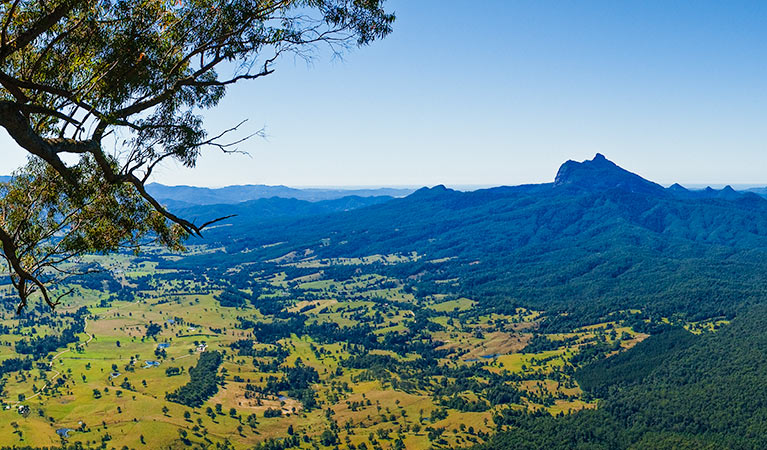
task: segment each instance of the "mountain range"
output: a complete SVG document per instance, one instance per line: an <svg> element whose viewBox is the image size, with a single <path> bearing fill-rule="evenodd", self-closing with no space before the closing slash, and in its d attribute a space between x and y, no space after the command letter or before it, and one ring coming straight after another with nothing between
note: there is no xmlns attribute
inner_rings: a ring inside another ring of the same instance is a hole
<svg viewBox="0 0 767 450"><path fill-rule="evenodd" d="M386 202L394 198L390 196L358 196L354 195L329 200L313 201L299 200L295 198L284 198L278 197L262 198L231 204L221 203L215 204L193 205L183 202L165 201L174 213L193 222L200 223L215 218L231 216L217 227L249 225L281 219L318 216L335 212L347 211Z"/></svg>
<svg viewBox="0 0 767 450"><path fill-rule="evenodd" d="M345 197L374 197L378 196L393 197L402 197L412 193L414 189L398 188L342 189L318 188L293 188L285 186L251 185L237 185L218 188L212 188L188 186L168 186L156 183L147 184L147 191L157 199L171 208L187 207L193 205L234 204L254 200L276 197L314 202L339 199Z"/></svg>
<svg viewBox="0 0 767 450"><path fill-rule="evenodd" d="M501 449L732 448L755 449L767 446L764 419L767 415L767 364L762 356L767 337L767 200L755 192L718 189L688 190L677 183L667 188L626 170L598 154L591 160L564 162L551 183L505 187L460 192L441 186L422 188L405 197L323 211L306 209L308 215L253 217L233 227L221 227L206 233L206 239L224 245L226 252L188 256L178 268L213 267L222 272L245 262L278 264L287 271L301 260L386 254L418 255L412 262L389 265L377 262L376 273L416 281L413 288L421 296L432 294L464 296L477 302L472 308L487 317L494 312L512 314L520 306L544 312L537 333L566 333L583 326L613 321L627 323L632 329L649 333L651 337L626 352L575 369L574 376L586 394L600 397L599 407L560 417L508 408L492 419L501 431L475 450ZM720 331L695 336L682 328L657 324L703 321L733 321ZM329 267L322 269L329 278L357 271L353 266L345 271ZM225 205L215 212L222 213L231 208Z"/></svg>
<svg viewBox="0 0 767 450"><path fill-rule="evenodd" d="M767 296L767 200L754 192L738 191L729 186L722 189L688 190L677 183L667 188L626 170L599 154L584 162L567 161L558 169L552 183L500 187L464 192L438 186L409 193L401 190L365 190L354 196L350 190L298 190L284 187L242 186L215 189L151 185L151 192L178 214L198 222L235 214L206 232L203 242L225 245L228 257L216 264L233 264L289 254L311 254L317 257L348 257L395 253L423 255L420 263L411 268L428 289L439 291L438 279L459 275L462 294L501 309L519 305L571 312L556 319L589 322L620 309L636 308L658 315L684 314L693 319L733 315L744 305L758 302ZM185 257L191 264L207 255ZM282 198L274 194L289 195L302 198ZM271 197L236 201L262 195Z"/></svg>
<svg viewBox="0 0 767 450"><path fill-rule="evenodd" d="M470 192L455 191L442 186L420 189L404 198L370 200L373 204L354 203L360 208L338 207L333 210L312 210L310 215L251 215L235 227L222 226L205 234L208 241L225 244L232 264L262 257L310 253L318 257L343 257L412 252L442 263L413 268L425 282L460 276L463 294L500 308L518 304L570 311L569 320L588 322L618 309L638 308L650 313L670 316L682 310L692 319L734 314L739 307L767 296L767 200L753 193L725 189L688 190L678 185L665 188L619 167L599 154L594 159L578 163L569 160L560 167L553 183L484 189ZM223 205L214 215L237 210ZM427 288L440 290L435 282ZM188 215L200 211L190 207Z"/></svg>

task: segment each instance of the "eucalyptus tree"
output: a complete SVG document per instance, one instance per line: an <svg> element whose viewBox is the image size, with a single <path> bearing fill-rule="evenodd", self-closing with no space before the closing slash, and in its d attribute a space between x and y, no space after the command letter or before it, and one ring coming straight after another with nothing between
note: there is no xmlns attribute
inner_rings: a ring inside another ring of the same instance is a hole
<svg viewBox="0 0 767 450"><path fill-rule="evenodd" d="M72 259L86 252L113 252L125 247L137 250L149 239L178 250L189 235L198 235L219 217L198 225L171 213L144 188L158 164L171 160L192 168L206 147L230 153L241 140L229 138L239 125L219 133L207 132L200 111L217 106L230 85L271 75L282 54L310 57L322 46L340 54L351 47L368 44L391 33L394 16L384 8L381 0L11 0L0 3L0 124L17 145L29 154L29 162L0 187L0 243L12 282L19 295L18 312L23 309L34 292L53 308L64 295L52 288L72 273Z"/></svg>

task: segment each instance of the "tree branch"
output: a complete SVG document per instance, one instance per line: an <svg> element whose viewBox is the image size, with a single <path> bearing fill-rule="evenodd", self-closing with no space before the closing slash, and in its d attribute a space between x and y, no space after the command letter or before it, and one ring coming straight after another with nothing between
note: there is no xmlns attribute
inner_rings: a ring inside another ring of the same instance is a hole
<svg viewBox="0 0 767 450"><path fill-rule="evenodd" d="M79 2L76 0L65 0L60 4L51 12L39 20L27 30L5 44L0 49L0 60L5 59L20 49L26 46L48 30L66 15Z"/></svg>

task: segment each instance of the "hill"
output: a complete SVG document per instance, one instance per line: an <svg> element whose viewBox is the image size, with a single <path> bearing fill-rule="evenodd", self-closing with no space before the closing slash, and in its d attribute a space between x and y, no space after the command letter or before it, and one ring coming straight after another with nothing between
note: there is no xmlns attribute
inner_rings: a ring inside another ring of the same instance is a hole
<svg viewBox="0 0 767 450"><path fill-rule="evenodd" d="M458 192L441 186L420 189L407 197L346 212L315 216L310 220L288 219L211 233L209 239L224 243L235 261L277 252L310 251L318 257L355 257L364 255L413 252L443 263L422 267L420 275L425 288L439 290L440 286L428 282L460 275L463 293L490 307L501 309L518 305L571 312L568 320L594 321L616 310L638 308L653 314L669 316L682 313L697 319L734 314L739 305L761 300L767 293L767 200L751 193L740 193L730 189L691 191L675 186L666 189L624 170L599 155L586 163L564 163L554 183ZM257 249L280 241L281 246L245 253L240 251Z"/></svg>
<svg viewBox="0 0 767 450"><path fill-rule="evenodd" d="M497 417L496 424L510 427L508 432L499 435L476 449L560 449L579 448L602 449L642 448L737 449L759 449L767 447L767 434L763 418L767 415L767 363L760 353L767 343L767 309L761 306L751 310L720 331L698 337L682 351L669 349L675 356L653 364L641 380L628 386L618 386L621 377L612 381L614 386L597 410L582 412L558 419L548 416L519 413L509 410ZM653 346L637 346L623 354L618 364L627 368L658 359Z"/></svg>
<svg viewBox="0 0 767 450"><path fill-rule="evenodd" d="M393 198L389 196L373 196L367 197L351 196L336 199L313 202L291 198L274 197L252 200L234 204L190 205L185 203L168 205L174 213L197 222L202 222L220 217L234 215L218 226L238 226L246 224L252 226L257 223L262 223L277 219L307 217L338 212L346 211L387 202Z"/></svg>
<svg viewBox="0 0 767 450"><path fill-rule="evenodd" d="M240 203L246 201L276 197L283 198L290 198L313 202L337 199L350 196L365 197L385 196L400 197L410 194L413 189L389 188L359 189L333 189L311 188L298 189L284 186L250 185L237 185L220 188L211 188L188 186L168 186L156 183L152 183L146 186L148 192L163 203L171 207L177 207L197 205L232 204Z"/></svg>

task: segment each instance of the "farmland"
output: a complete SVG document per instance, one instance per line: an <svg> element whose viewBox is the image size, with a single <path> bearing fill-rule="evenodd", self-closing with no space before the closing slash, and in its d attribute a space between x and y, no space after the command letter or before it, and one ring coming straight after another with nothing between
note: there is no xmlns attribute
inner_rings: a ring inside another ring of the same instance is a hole
<svg viewBox="0 0 767 450"><path fill-rule="evenodd" d="M124 255L88 258L84 263L100 266L102 276L95 281L72 282L75 291L54 314L38 307L18 317L9 309L2 314L3 340L1 360L29 360L30 368L6 373L3 379L3 407L0 424L11 432L0 437L1 445L48 446L73 443L105 448L143 448L203 447L226 441L238 449L263 444L300 448L449 448L483 442L495 430L494 415L507 408L565 414L596 406L596 401L585 398L571 375L584 360L626 349L648 336L618 321L602 323L563 334L539 334L538 325L547 312L516 308L507 315L482 311L475 300L446 293L423 295L409 278L390 275L400 263L419 260L417 255L375 255L355 260L320 260L292 255L205 273L172 268L179 257L157 252L149 258ZM20 355L17 350L82 322L71 342ZM212 387L203 388L190 376L205 355L221 355L209 378ZM217 255L221 250L194 247L192 254Z"/></svg>

